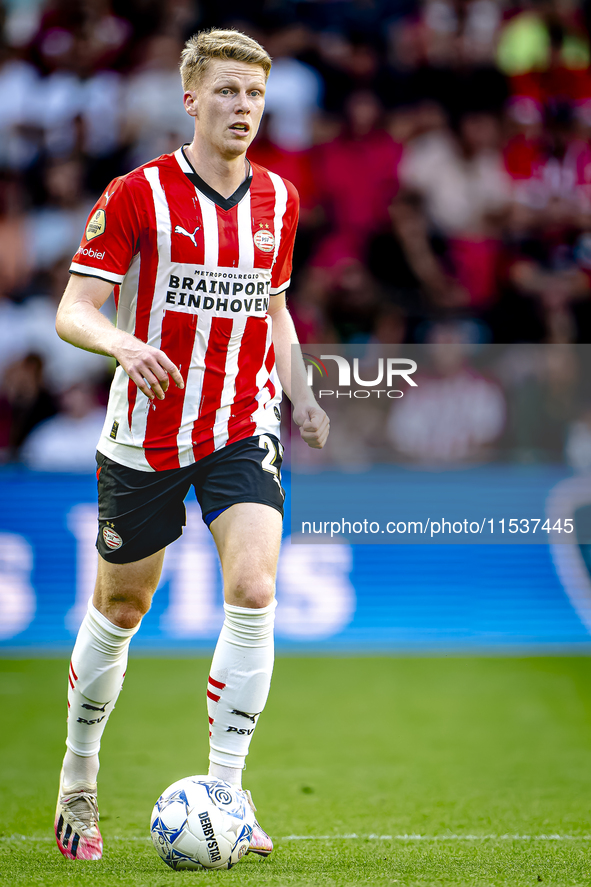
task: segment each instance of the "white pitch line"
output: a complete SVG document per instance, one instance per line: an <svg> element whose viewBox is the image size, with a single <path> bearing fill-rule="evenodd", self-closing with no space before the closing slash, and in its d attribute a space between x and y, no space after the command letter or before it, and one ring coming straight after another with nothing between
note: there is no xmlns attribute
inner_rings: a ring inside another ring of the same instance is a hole
<svg viewBox="0 0 591 887"><path fill-rule="evenodd" d="M387 835L369 834L365 835L349 834L327 835L292 835L275 838L280 841L320 841L343 840L369 840L406 842L415 841L431 842L446 841L591 841L591 835L571 835L551 834L533 835L505 834L501 835L491 834L480 835L470 834L427 835L419 834ZM47 842L53 843L55 839L50 836L26 836L18 834L0 837L0 844L17 841L34 843ZM107 838L107 842L150 842L151 838L147 836L126 836L116 835Z"/></svg>
<svg viewBox="0 0 591 887"><path fill-rule="evenodd" d="M574 840L591 841L591 835L562 835L558 834L542 835L530 835L508 834L498 835L494 834L478 835L469 834L463 835L454 834L444 835L424 835L420 834L388 835L369 834L369 835L346 834L342 835L321 835L317 836L299 835L292 835L284 836L277 840L355 840L406 841L483 841L488 840L521 841Z"/></svg>

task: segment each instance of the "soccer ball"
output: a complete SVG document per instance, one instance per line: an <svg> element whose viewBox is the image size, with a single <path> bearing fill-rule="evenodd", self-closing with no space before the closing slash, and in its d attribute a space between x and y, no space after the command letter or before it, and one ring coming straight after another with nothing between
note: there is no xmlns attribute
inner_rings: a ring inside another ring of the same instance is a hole
<svg viewBox="0 0 591 887"><path fill-rule="evenodd" d="M237 863L248 850L255 818L255 814L244 794L227 782L206 776L193 776L179 780L166 789L155 804L151 819L151 836L155 849L165 863L175 870L194 869L228 869Z"/></svg>

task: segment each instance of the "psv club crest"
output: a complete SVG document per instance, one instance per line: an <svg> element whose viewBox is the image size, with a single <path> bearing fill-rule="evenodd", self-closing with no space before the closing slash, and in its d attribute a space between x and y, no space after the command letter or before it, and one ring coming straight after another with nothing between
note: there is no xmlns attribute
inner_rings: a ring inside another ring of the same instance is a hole
<svg viewBox="0 0 591 887"><path fill-rule="evenodd" d="M114 530L106 526L103 529L102 533L105 543L109 549L114 550L120 548L123 543L122 537Z"/></svg>
<svg viewBox="0 0 591 887"><path fill-rule="evenodd" d="M272 252L275 247L275 239L273 234L268 229L259 229L254 235L254 242L257 248L266 253Z"/></svg>

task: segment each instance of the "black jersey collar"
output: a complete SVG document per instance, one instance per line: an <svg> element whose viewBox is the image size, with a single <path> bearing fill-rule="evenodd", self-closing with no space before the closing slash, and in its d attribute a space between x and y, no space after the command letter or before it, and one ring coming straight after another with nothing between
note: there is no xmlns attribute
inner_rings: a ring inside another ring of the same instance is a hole
<svg viewBox="0 0 591 887"><path fill-rule="evenodd" d="M250 187L252 180L252 167L249 162L250 174L240 185L230 197L225 198L216 191L197 174L185 153L185 146L181 146L182 157L188 167L188 169L182 165L183 171L194 186L217 205L224 210L230 210L240 202Z"/></svg>

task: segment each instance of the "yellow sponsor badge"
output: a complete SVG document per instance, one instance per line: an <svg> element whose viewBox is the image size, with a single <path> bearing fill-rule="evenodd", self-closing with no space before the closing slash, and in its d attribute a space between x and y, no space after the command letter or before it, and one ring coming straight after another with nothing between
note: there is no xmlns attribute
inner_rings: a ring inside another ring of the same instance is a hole
<svg viewBox="0 0 591 887"><path fill-rule="evenodd" d="M94 238L103 234L106 227L106 215L104 209L98 209L92 216L88 223L85 234L86 240L89 241Z"/></svg>

